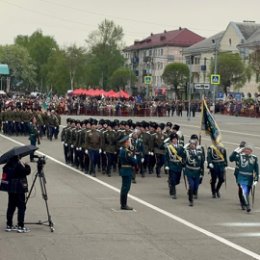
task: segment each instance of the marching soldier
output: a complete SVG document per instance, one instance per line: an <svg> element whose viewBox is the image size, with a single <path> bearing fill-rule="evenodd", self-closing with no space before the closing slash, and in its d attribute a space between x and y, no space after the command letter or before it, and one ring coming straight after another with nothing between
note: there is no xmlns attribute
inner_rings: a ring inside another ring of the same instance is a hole
<svg viewBox="0 0 260 260"><path fill-rule="evenodd" d="M158 125L156 133L154 137L154 150L156 161L156 173L157 177L161 177L161 167L163 167L165 160L165 146L164 142L167 137L165 133L163 132L165 125L166 124L162 123Z"/></svg>
<svg viewBox="0 0 260 260"><path fill-rule="evenodd" d="M145 177L144 170L143 171L144 153L144 149L142 139L140 138L141 130L139 129L135 129L132 135L131 142L132 142L134 155L136 156L136 165L135 165L133 174L132 178L132 182L135 183L136 183L136 174L140 171L141 176L144 177Z"/></svg>
<svg viewBox="0 0 260 260"><path fill-rule="evenodd" d="M144 150L144 164L143 162L144 173L146 170L148 166L149 168L150 151L150 138L151 140L150 134L146 128L148 127L148 123L144 121L142 121L141 126L141 131L140 138L142 139Z"/></svg>
<svg viewBox="0 0 260 260"><path fill-rule="evenodd" d="M31 126L29 136L30 144L36 146L36 143L40 144L40 140L38 130L36 124L36 119L34 118L32 123ZM34 160L34 153L33 151L30 155L30 161L33 162Z"/></svg>
<svg viewBox="0 0 260 260"><path fill-rule="evenodd" d="M239 185L237 180L239 169L239 163L240 162L236 161L236 165L235 169L234 174L236 181L236 182L238 186L238 195L240 202L241 208L244 209L245 209L244 207L244 203L242 202L244 202L242 189L240 185ZM241 148L244 148L246 143L245 141L241 141L240 145L234 150L230 156L231 157L235 156L233 155L241 151Z"/></svg>
<svg viewBox="0 0 260 260"><path fill-rule="evenodd" d="M171 195L173 199L176 199L176 187L180 182L181 175L184 161L183 159L184 155L184 150L183 146L179 145L178 142L178 136L176 133L172 133L169 138L170 138L170 142L167 146L165 153L165 170L168 171L169 175L168 184L169 182L169 191L170 197Z"/></svg>
<svg viewBox="0 0 260 260"><path fill-rule="evenodd" d="M102 139L100 131L97 130L97 120L93 119L91 123L91 131L88 132L86 136L86 141L88 149L87 148L90 162L90 175L91 173L93 177L96 177L96 167L98 164L100 160L100 156L102 143Z"/></svg>
<svg viewBox="0 0 260 260"><path fill-rule="evenodd" d="M208 148L207 153L207 158L208 168L210 169L211 179L210 183L211 183L212 198L216 198L216 197L220 198L220 189L225 180L225 168L228 164L227 163L226 150L222 144L213 144ZM218 181L217 185L216 186L217 179Z"/></svg>
<svg viewBox="0 0 260 260"><path fill-rule="evenodd" d="M117 152L116 148L117 140L117 134L115 130L113 129L114 125L114 122L110 121L109 120L107 127L107 128L103 133L103 147L104 155L105 155L107 159L107 163L106 174L109 176L107 177L111 177L112 166L113 168L117 167L114 165L116 162L116 156Z"/></svg>
<svg viewBox="0 0 260 260"><path fill-rule="evenodd" d="M252 154L253 150L252 147L247 144L245 144L245 146L238 150L233 152L229 158L231 162L235 161L236 162L238 167L237 182L240 186L241 187L243 196L242 207L243 211L245 208L249 213L251 210L251 208L249 199L249 195L252 188L252 186L256 185L259 179L259 171L258 158L254 155Z"/></svg>
<svg viewBox="0 0 260 260"><path fill-rule="evenodd" d="M193 206L193 198L197 198L198 189L204 175L204 167L205 155L202 148L198 145L197 139L193 139L191 138L188 145L185 146L185 163L184 176L187 177L189 187L188 188L188 192L189 206Z"/></svg>
<svg viewBox="0 0 260 260"><path fill-rule="evenodd" d="M63 129L61 133L61 140L63 144L64 152L65 162L68 163L69 163L69 154L68 137L68 132L71 127L71 119L69 118L67 118L66 123L67 121L67 126L63 128Z"/></svg>
<svg viewBox="0 0 260 260"><path fill-rule="evenodd" d="M172 132L176 133L178 136L178 141L180 145L184 146L184 137L182 133L179 129L180 129L180 126L176 124L174 124L172 128Z"/></svg>

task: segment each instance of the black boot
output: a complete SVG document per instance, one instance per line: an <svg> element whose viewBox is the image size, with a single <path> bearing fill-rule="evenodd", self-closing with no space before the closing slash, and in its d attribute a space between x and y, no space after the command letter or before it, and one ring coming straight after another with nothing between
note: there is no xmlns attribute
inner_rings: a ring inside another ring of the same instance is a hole
<svg viewBox="0 0 260 260"><path fill-rule="evenodd" d="M156 167L156 174L159 179L161 177L160 172L160 168L158 167Z"/></svg>
<svg viewBox="0 0 260 260"><path fill-rule="evenodd" d="M216 198L216 194L215 183L211 183L211 184L212 198Z"/></svg>
<svg viewBox="0 0 260 260"><path fill-rule="evenodd" d="M220 192L219 192L221 187L223 183L224 182L221 182L219 181L216 188L216 194L219 199L221 197Z"/></svg>
<svg viewBox="0 0 260 260"><path fill-rule="evenodd" d="M172 197L173 199L177 199L176 192L176 186L174 186L176 185L172 186Z"/></svg>
<svg viewBox="0 0 260 260"><path fill-rule="evenodd" d="M238 190L238 194L240 202L241 208L243 210L247 209L246 208L245 202L242 191L241 187L239 185Z"/></svg>
<svg viewBox="0 0 260 260"><path fill-rule="evenodd" d="M127 195L121 195L121 200L120 198L121 202L121 209L124 210L133 210L133 208L128 206L127 205Z"/></svg>
<svg viewBox="0 0 260 260"><path fill-rule="evenodd" d="M189 205L189 206L193 206L193 191L189 189L188 191Z"/></svg>

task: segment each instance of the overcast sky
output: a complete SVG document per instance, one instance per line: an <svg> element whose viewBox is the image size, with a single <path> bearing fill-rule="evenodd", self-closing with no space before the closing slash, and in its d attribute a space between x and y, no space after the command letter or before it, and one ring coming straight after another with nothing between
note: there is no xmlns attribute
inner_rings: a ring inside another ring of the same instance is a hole
<svg viewBox="0 0 260 260"><path fill-rule="evenodd" d="M122 26L125 34L124 41L126 45L131 45L137 39L142 39L150 35L150 33L159 33L165 30L173 30L180 27L188 29L204 37L208 37L226 29L229 21L240 22L244 20L251 20L260 23L260 0L181 0L75 0L0 0L0 23L1 29L0 40L0 44L12 44L17 35L30 35L38 29L42 30L43 34L53 36L61 47L68 46L75 43L79 46L84 46L89 33L97 29L98 25L106 18L113 21L118 25Z"/></svg>

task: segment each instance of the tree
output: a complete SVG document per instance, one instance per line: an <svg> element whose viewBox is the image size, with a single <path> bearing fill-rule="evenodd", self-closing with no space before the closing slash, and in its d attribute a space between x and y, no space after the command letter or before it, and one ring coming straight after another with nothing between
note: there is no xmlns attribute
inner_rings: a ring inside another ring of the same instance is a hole
<svg viewBox="0 0 260 260"><path fill-rule="evenodd" d="M239 54L227 53L219 53L218 58L217 69L217 73L220 74L221 78L221 85L223 88L226 95L227 93L227 88L233 85L235 89L238 89L242 87L246 81L250 76L249 70L247 70ZM214 60L211 64L211 74L215 73L214 72Z"/></svg>
<svg viewBox="0 0 260 260"><path fill-rule="evenodd" d="M180 89L185 89L185 87L187 84L189 80L189 73L190 75L189 69L187 65L182 63L171 63L166 66L162 75L162 77L165 83L173 86L175 94L176 94L178 100L179 98L180 100Z"/></svg>
<svg viewBox="0 0 260 260"><path fill-rule="evenodd" d="M260 50L255 50L254 52L249 55L249 63L254 72L255 72L256 76L256 82L259 82L260 80Z"/></svg>
<svg viewBox="0 0 260 260"><path fill-rule="evenodd" d="M4 63L9 65L10 70L11 84L16 90L25 91L30 91L35 89L36 83L35 78L36 80L36 68L33 64L33 62L28 52L24 47L16 45L8 45L4 46L0 46L0 63Z"/></svg>
<svg viewBox="0 0 260 260"><path fill-rule="evenodd" d="M64 50L57 50L52 53L49 58L46 66L47 68L47 83L53 91L59 94L63 94L67 92L68 89L70 89L70 80L68 70L66 54Z"/></svg>
<svg viewBox="0 0 260 260"><path fill-rule="evenodd" d="M28 51L36 67L37 79L38 85L40 90L43 91L47 90L48 87L46 86L47 82L47 71L46 64L48 63L48 59L51 54L52 54L53 50L58 50L58 46L56 42L53 37L48 36L44 36L41 31L42 30L37 30L30 36L28 36L18 35L15 40L15 43L26 48Z"/></svg>
<svg viewBox="0 0 260 260"><path fill-rule="evenodd" d="M81 47L76 47L76 45L72 45L65 50L67 68L68 68L71 89L75 89L74 88L76 82L76 85L80 85L84 83L84 72L86 69L86 56L85 49Z"/></svg>
<svg viewBox="0 0 260 260"><path fill-rule="evenodd" d="M121 67L114 71L109 81L111 85L111 86L114 90L118 90L122 89L125 90L125 87L129 82L131 86L130 87L137 81L137 79L135 75L132 71L127 68Z"/></svg>
<svg viewBox="0 0 260 260"><path fill-rule="evenodd" d="M112 75L115 70L123 66L124 62L124 59L121 53L122 45L123 31L122 27L115 25L113 21L105 20L98 26L98 30L91 33L86 41L88 44L89 49L87 61L87 72L86 70L87 78L87 83L91 85L101 85L103 89L108 89L108 83L109 79Z"/></svg>

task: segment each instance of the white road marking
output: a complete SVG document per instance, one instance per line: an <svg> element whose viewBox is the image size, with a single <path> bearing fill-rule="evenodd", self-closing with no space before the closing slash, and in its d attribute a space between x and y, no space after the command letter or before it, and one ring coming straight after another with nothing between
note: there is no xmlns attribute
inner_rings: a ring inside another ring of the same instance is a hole
<svg viewBox="0 0 260 260"><path fill-rule="evenodd" d="M222 226L235 227L258 227L260 226L260 222L247 222L249 223L241 222L230 222L228 223L219 223L218 225Z"/></svg>
<svg viewBox="0 0 260 260"><path fill-rule="evenodd" d="M198 226L175 215L164 210L145 201L137 197L130 194L129 195L128 197L141 204L162 214L163 215L168 217L190 228L218 241L223 244L239 251L255 259L256 259L260 260L260 255L254 252L236 244L211 232ZM104 186L118 193L120 193L119 189L96 178L89 175L87 175L76 169L62 162L61 162L54 158L48 155L38 151L35 151L39 154L46 157L60 165L69 169ZM24 145L24 144L6 136L0 134L1 137L3 138L19 145Z"/></svg>

